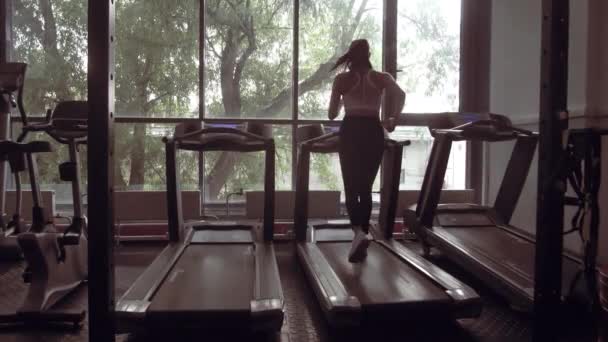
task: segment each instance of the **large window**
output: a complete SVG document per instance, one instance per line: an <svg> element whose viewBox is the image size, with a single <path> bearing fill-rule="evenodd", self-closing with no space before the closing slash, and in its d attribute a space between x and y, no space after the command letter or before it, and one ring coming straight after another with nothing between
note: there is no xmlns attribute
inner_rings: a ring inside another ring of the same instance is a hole
<svg viewBox="0 0 608 342"><path fill-rule="evenodd" d="M327 119L327 111L332 82L334 74L331 70L336 60L347 51L351 41L355 39L364 38L370 42L372 64L377 70L382 70L382 42L383 0L330 0L314 3L302 2L300 15L299 50L299 83L298 114L301 119Z"/></svg>
<svg viewBox="0 0 608 342"><path fill-rule="evenodd" d="M397 81L408 94L404 111L409 113L458 112L459 102L461 0L408 0L398 2L397 60L398 74ZM433 141L427 127L399 127L393 135L395 138L410 139L413 143L405 149L400 185L401 189L419 189L422 183ZM452 189L464 189L466 174L466 142L455 142L452 148L443 188Z"/></svg>
<svg viewBox="0 0 608 342"><path fill-rule="evenodd" d="M397 81L408 95L404 111L410 113L426 113L458 110L460 53L460 38L461 0L407 0L398 2L398 33L397 64L399 71Z"/></svg>
<svg viewBox="0 0 608 342"><path fill-rule="evenodd" d="M400 184L400 189L406 190L413 190L421 188L432 147L433 139L427 127L406 127L402 126L397 128L394 132L389 135L394 139L399 140L411 140L411 145L404 148ZM465 189L466 173L466 142L453 142L452 147L444 181L443 188L448 189Z"/></svg>
<svg viewBox="0 0 608 342"><path fill-rule="evenodd" d="M259 120L272 126L276 144L276 188L283 190L292 189L295 165L294 136L297 127L313 120L326 123L330 89L336 71L331 70L337 58L345 53L352 39L364 38L370 41L372 65L379 71L383 66L383 28L390 24L397 28L397 80L407 93L405 113L426 113L457 110L459 104L460 0L398 0L397 22L387 22L384 17L385 6L394 2L382 0L275 1L271 0L190 0L176 1L154 0L131 0L116 2L116 70L115 185L118 190L161 190L165 188L163 136L172 134L175 124L183 120L199 118L209 125L242 125L251 120ZM30 114L41 115L58 101L86 98L87 48L87 0L14 0L13 37L13 59L29 63L26 84L26 105ZM202 156L195 153L181 153L180 171L183 189L203 189L206 203L224 201L227 195L242 190L261 190L263 178L263 153L243 153L211 152ZM417 189L421 183L432 141L427 128L399 127L392 137L412 139L412 145L405 150L401 189ZM311 189L343 189L337 155L315 155L311 161ZM466 151L465 144L455 144L445 184L447 188L464 188ZM54 162L40 162L43 186L68 194L58 201L69 202L69 194L58 181ZM374 187L377 192L380 188L379 176Z"/></svg>
<svg viewBox="0 0 608 342"><path fill-rule="evenodd" d="M116 2L116 48L115 53L116 73L115 108L118 116L157 117L198 117L198 68L199 64L198 51L199 22L198 18L199 0L168 1L164 0L132 0ZM137 138L143 138L144 131L135 128L131 133Z"/></svg>
<svg viewBox="0 0 608 342"><path fill-rule="evenodd" d="M87 0L16 0L12 2L14 7L13 22L13 37L14 41L12 57L14 61L24 62L28 64L25 83L25 107L29 115L43 115L47 108L52 108L57 100L86 99L87 89L87 43Z"/></svg>
<svg viewBox="0 0 608 342"><path fill-rule="evenodd" d="M227 195L249 190L263 190L265 166L264 152L246 152L248 153L214 151L204 153L205 166L204 185L205 194L204 198L208 203L220 200L224 201ZM273 127L272 131L275 142L275 190L285 190L291 188L291 129L287 126L277 126ZM233 124L224 126L237 128L241 125Z"/></svg>
<svg viewBox="0 0 608 342"><path fill-rule="evenodd" d="M133 190L164 190L166 186L165 163L165 146L161 138L171 136L174 130L174 125L162 124L144 124L116 123L115 128L114 186L117 191ZM193 190L198 189L198 159L196 153L184 152L178 155L180 182L182 190Z"/></svg>
<svg viewBox="0 0 608 342"><path fill-rule="evenodd" d="M205 56L205 113L207 117L215 117L240 118L244 117L283 118L291 118L290 102L292 47L292 17L293 13L292 2L264 0L240 1L208 0L206 3L204 52Z"/></svg>
<svg viewBox="0 0 608 342"><path fill-rule="evenodd" d="M87 0L13 0L14 11L12 20L13 32L12 60L28 63L24 87L25 109L29 116L43 116L47 109L52 109L58 101L87 99ZM42 190L54 190L57 204L72 203L70 184L59 180L58 163L68 160L67 146L56 143L46 134L32 134L27 138L31 140L37 139L51 141L54 149L53 153L43 153L36 156L40 176L39 183ZM16 121L11 127L13 138L17 137L21 131L20 121ZM23 189L29 189L29 180L25 172L22 177ZM86 149L81 149L81 162L86 168ZM14 189L14 179L9 175L7 182L9 189ZM82 172L82 176L86 182L86 172Z"/></svg>

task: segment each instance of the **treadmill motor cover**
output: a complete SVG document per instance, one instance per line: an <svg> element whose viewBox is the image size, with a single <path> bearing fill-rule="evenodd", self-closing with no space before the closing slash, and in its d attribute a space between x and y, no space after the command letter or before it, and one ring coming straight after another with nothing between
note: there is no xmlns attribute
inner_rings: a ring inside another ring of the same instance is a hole
<svg viewBox="0 0 608 342"><path fill-rule="evenodd" d="M448 207L445 205L440 205L436 214L436 222L439 226L446 227L470 227L491 226L495 226L496 222L491 217L487 209L477 208L470 206L467 208L458 208L458 205ZM444 206L444 209L440 208Z"/></svg>

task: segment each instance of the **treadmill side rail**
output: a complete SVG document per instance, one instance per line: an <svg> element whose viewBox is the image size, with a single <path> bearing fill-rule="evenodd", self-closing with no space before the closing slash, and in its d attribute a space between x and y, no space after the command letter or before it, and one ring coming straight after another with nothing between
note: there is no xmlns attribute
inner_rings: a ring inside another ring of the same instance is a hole
<svg viewBox="0 0 608 342"><path fill-rule="evenodd" d="M328 263L314 243L297 243L297 250L303 265L306 275L313 281L310 281L329 322L334 326L352 326L360 324L361 320L361 304L358 298L349 294L344 285Z"/></svg>
<svg viewBox="0 0 608 342"><path fill-rule="evenodd" d="M270 241L269 243L255 243L255 273L254 296L250 305L252 324L251 328L255 331L267 330L280 330L284 319L284 298L281 285L278 266L273 245Z"/></svg>
<svg viewBox="0 0 608 342"><path fill-rule="evenodd" d="M284 313L283 309L284 303L282 299L257 299L251 301L250 308L251 306L251 327L252 331L277 331L281 329L284 317Z"/></svg>
<svg viewBox="0 0 608 342"><path fill-rule="evenodd" d="M118 332L128 332L143 327L148 307L150 306L151 295L155 292L160 284L164 280L178 258L182 253L185 247L184 243L178 242L168 244L152 263L137 279L129 289L116 304L116 326Z"/></svg>
<svg viewBox="0 0 608 342"><path fill-rule="evenodd" d="M452 315L456 318L468 318L479 317L482 309L482 302L480 296L470 287L463 283L432 263L413 252L394 240L387 240L377 239L375 241L394 253L401 259L406 262L425 275L438 285L445 289L446 294L456 303Z"/></svg>

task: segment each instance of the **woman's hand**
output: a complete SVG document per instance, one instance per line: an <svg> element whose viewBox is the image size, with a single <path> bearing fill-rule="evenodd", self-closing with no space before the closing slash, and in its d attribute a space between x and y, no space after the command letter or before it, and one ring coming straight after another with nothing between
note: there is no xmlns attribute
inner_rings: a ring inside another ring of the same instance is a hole
<svg viewBox="0 0 608 342"><path fill-rule="evenodd" d="M393 132L396 126L397 121L396 120L394 117L390 117L382 121L382 123L383 127L389 132Z"/></svg>

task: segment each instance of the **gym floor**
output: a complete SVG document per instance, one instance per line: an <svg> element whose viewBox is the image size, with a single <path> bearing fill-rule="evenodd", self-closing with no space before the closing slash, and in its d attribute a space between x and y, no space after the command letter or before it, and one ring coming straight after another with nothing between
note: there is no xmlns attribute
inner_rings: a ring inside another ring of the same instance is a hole
<svg viewBox="0 0 608 342"><path fill-rule="evenodd" d="M475 282L469 279L454 266L439 257L434 261L472 286L484 297L484 309L480 318L446 322L418 322L406 316L402 325L375 329L370 328L353 331L330 331L325 323L311 288L309 287L296 259L292 244L288 242L276 242L276 250L284 293L286 300L286 318L280 335L277 340L294 342L309 341L387 341L531 341L531 320L525 315L514 312L501 300ZM124 244L116 248L116 267L115 276L117 298L122 294L163 248L162 244L154 243ZM0 341L6 342L29 341L88 341L87 322L77 332L63 329L9 327L0 330ZM5 312L12 312L19 306L28 287L21 280L24 263L0 263L0 311ZM85 285L58 305L58 309L65 307L87 309L87 293ZM117 337L117 341L186 340L200 340L202 336L160 336L155 334L153 339L149 336L121 335ZM563 341L592 341L582 332L588 330L576 325L565 325L556 324L556 328L563 328ZM254 336L232 338L238 340L255 340ZM219 336L217 340L226 341L228 336Z"/></svg>

